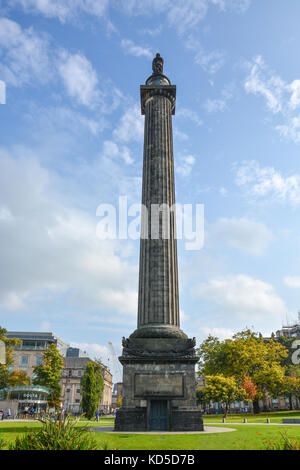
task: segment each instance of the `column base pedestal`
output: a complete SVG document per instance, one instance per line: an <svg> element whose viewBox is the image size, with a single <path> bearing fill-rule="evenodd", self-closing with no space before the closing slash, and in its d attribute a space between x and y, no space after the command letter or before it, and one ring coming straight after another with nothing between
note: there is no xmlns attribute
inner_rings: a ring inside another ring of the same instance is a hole
<svg viewBox="0 0 300 470"><path fill-rule="evenodd" d="M134 408L121 408L117 411L115 423L115 432L159 432L189 432L204 431L203 420L200 410L196 408L188 408L184 409L177 408L171 409L167 420L168 422L166 426L161 426L163 429L153 429L151 422L149 419L149 412L147 408L139 407Z"/></svg>
<svg viewBox="0 0 300 470"><path fill-rule="evenodd" d="M203 422L201 411L196 406L196 394L195 365L199 359L195 351L195 338L191 339L184 337L159 337L135 336L131 335L128 339L123 338L123 353L119 359L123 366L123 396L122 407L117 412L115 424L115 431L135 432L160 431L174 432L203 431Z"/></svg>

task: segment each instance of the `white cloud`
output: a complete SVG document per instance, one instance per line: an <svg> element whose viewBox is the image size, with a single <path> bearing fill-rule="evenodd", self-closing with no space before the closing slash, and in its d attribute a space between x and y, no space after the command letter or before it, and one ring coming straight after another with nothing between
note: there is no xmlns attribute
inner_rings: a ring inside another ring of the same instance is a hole
<svg viewBox="0 0 300 470"><path fill-rule="evenodd" d="M263 223L245 218L221 218L209 229L208 238L212 239L216 243L220 244L224 243L243 252L257 256L264 254L268 246L273 239L274 238L271 231Z"/></svg>
<svg viewBox="0 0 300 470"><path fill-rule="evenodd" d="M153 59L153 52L148 48L142 47L137 45L131 40L127 39L123 39L121 42L121 46L125 53L126 54L132 55L136 57L145 57L149 59Z"/></svg>
<svg viewBox="0 0 300 470"><path fill-rule="evenodd" d="M6 18L0 18L0 77L5 83L13 86L36 85L37 81L43 84L60 79L68 93L76 102L89 107L101 106L103 111L110 111L116 108L123 97L122 93L110 83L107 87L108 93L104 91L106 84L102 84L101 92L97 74L89 60L81 53L72 54L65 50L59 50L55 47L51 47L50 37L44 33L38 33L32 28L24 29L17 23ZM107 93L114 101L109 104L104 102L104 98L108 100ZM89 124L92 132L95 132L95 124L90 120Z"/></svg>
<svg viewBox="0 0 300 470"><path fill-rule="evenodd" d="M10 211L10 210L5 207L1 207L0 210L0 221L4 221L9 222L14 220L14 219Z"/></svg>
<svg viewBox="0 0 300 470"><path fill-rule="evenodd" d="M155 28L145 28L140 30L139 33L142 34L148 35L153 37L159 35L162 31L162 25L160 25Z"/></svg>
<svg viewBox="0 0 300 470"><path fill-rule="evenodd" d="M294 80L290 85L291 96L290 99L290 107L293 109L295 109L300 106L300 80Z"/></svg>
<svg viewBox="0 0 300 470"><path fill-rule="evenodd" d="M208 4L207 0L132 0L124 2L123 0L115 1L115 5L118 9L122 9L127 14L131 16L134 15L158 15L164 13L166 16L167 21L169 25L175 27L180 34L187 30L194 27L203 19L206 14Z"/></svg>
<svg viewBox="0 0 300 470"><path fill-rule="evenodd" d="M236 275L226 276L212 279L205 283L198 284L195 288L193 292L195 296L215 303L222 309L222 313L229 312L241 319L245 319L251 321L257 321L267 319L278 318L287 311L284 302L276 293L273 286L270 284L243 274Z"/></svg>
<svg viewBox="0 0 300 470"><path fill-rule="evenodd" d="M218 5L221 10L230 9L237 12L245 12L250 5L250 0L129 0L125 2L122 0L117 0L113 3L118 9L122 9L125 13L132 16L139 15L148 15L146 16L165 14L168 25L175 28L179 34L181 34L196 27L206 15L210 3Z"/></svg>
<svg viewBox="0 0 300 470"><path fill-rule="evenodd" d="M252 0L228 0L230 6L238 12L243 13L247 11L250 7Z"/></svg>
<svg viewBox="0 0 300 470"><path fill-rule="evenodd" d="M236 174L236 184L245 190L247 195L256 199L269 197L271 200L279 202L286 202L295 205L300 204L300 174L296 174L284 177L272 167L260 167L259 163L255 161L244 161L240 166L235 168Z"/></svg>
<svg viewBox="0 0 300 470"><path fill-rule="evenodd" d="M214 74L222 68L225 63L225 59L226 55L223 51L219 51L217 50L208 52L204 50L200 50L195 56L194 61L198 64L206 71L211 74Z"/></svg>
<svg viewBox="0 0 300 470"><path fill-rule="evenodd" d="M59 0L12 0L12 3L21 5L26 12L32 13L38 13L50 18L57 18L62 22L78 20L83 13L88 14L100 18L107 18L109 6L130 15L151 15L165 13L169 26L174 26L179 32L183 32L187 29L194 27L201 21L206 14L209 0L129 0L125 2L122 0L117 0L110 2L107 0L65 0L62 2Z"/></svg>
<svg viewBox="0 0 300 470"><path fill-rule="evenodd" d="M58 18L63 23L69 20L73 20L79 17L83 13L89 14L98 17L102 17L106 14L109 1L107 0L64 0L63 2L60 0L12 0L12 3L21 5L26 12L33 13L39 13L50 18Z"/></svg>
<svg viewBox="0 0 300 470"><path fill-rule="evenodd" d="M49 42L47 36L41 33L37 34L33 28L24 29L16 22L6 18L0 18L0 58L1 56L0 70L1 78L7 83L14 86L18 86L31 83L33 80L37 80L47 82L52 75L50 64L49 51Z"/></svg>
<svg viewBox="0 0 300 470"><path fill-rule="evenodd" d="M175 126L173 128L173 134L175 143L178 138L180 141L187 141L189 140L189 136L185 133L181 131Z"/></svg>
<svg viewBox="0 0 300 470"><path fill-rule="evenodd" d="M215 50L209 51L205 50L199 40L192 35L190 35L186 42L186 47L195 53L194 58L194 62L202 67L204 71L205 71L212 75L216 73L224 66L226 58L226 52L219 50Z"/></svg>
<svg viewBox="0 0 300 470"><path fill-rule="evenodd" d="M139 142L143 140L144 128L144 119L142 115L139 107L136 105L127 109L124 114L121 118L119 123L115 130L113 131L113 135L116 140L123 142L137 141Z"/></svg>
<svg viewBox="0 0 300 470"><path fill-rule="evenodd" d="M300 276L287 276L284 278L284 282L288 287L293 288L300 288Z"/></svg>
<svg viewBox="0 0 300 470"><path fill-rule="evenodd" d="M266 65L262 57L258 55L252 62L248 64L249 72L244 84L246 92L263 97L267 105L267 109L282 121L275 125L275 129L284 137L295 142L296 144L300 144L300 116L299 112L300 106L300 79L293 80L290 84L286 82Z"/></svg>
<svg viewBox="0 0 300 470"><path fill-rule="evenodd" d="M205 16L207 12L207 0L172 0L170 4L167 15L168 21L171 26L175 26L179 33L182 33L191 28L196 26Z"/></svg>
<svg viewBox="0 0 300 470"><path fill-rule="evenodd" d="M134 161L132 157L131 158L130 150L125 146L119 147L118 144L112 141L105 141L103 144L103 148L102 155L106 158L117 159L121 159L128 165L133 163Z"/></svg>
<svg viewBox="0 0 300 470"><path fill-rule="evenodd" d="M201 336L208 337L209 335L215 337L219 338L221 340L230 339L234 334L233 330L225 328L213 327L201 327L199 330Z"/></svg>
<svg viewBox="0 0 300 470"><path fill-rule="evenodd" d="M232 10L233 10L239 13L243 13L247 11L251 4L251 0L210 0L211 2L219 7L221 11Z"/></svg>
<svg viewBox="0 0 300 470"><path fill-rule="evenodd" d="M228 194L228 190L226 188L222 187L219 189L219 193L224 197L226 197Z"/></svg>
<svg viewBox="0 0 300 470"><path fill-rule="evenodd" d="M61 77L69 95L77 100L81 104L88 106L93 106L99 102L100 98L100 93L98 87L98 79L96 71L93 68L91 64L83 54L71 54L66 51L62 51L59 58L58 65L58 71Z"/></svg>
<svg viewBox="0 0 300 470"><path fill-rule="evenodd" d="M191 172L194 165L196 161L196 158L192 155L187 155L179 158L179 164L175 165L176 171L176 172L185 177L186 176L188 176Z"/></svg>
<svg viewBox="0 0 300 470"><path fill-rule="evenodd" d="M35 299L47 303L47 293L52 295L50 299L63 298L65 303L84 311L88 323L90 312L97 311L98 318L107 321L110 313L135 317L137 293L136 283L137 275L137 266L132 266L121 255L122 251L118 241L101 241L96 236L97 218L66 203L63 197L56 189L56 177L40 165L37 159L21 149L10 152L0 150L0 200L13 219L8 221L6 216L0 219L0 257L1 261L0 284L0 305L4 308L15 310L28 307L29 303L33 304Z"/></svg>
<svg viewBox="0 0 300 470"><path fill-rule="evenodd" d="M250 72L246 79L244 86L247 93L251 93L257 95L261 95L265 98L267 106L274 114L282 111L283 103L283 95L286 86L283 80L278 76L271 72L265 64L263 59L260 55L254 58L252 63L248 64Z"/></svg>
<svg viewBox="0 0 300 470"><path fill-rule="evenodd" d="M35 105L32 105L30 111L27 116L31 121L31 124L34 123L39 125L39 136L42 133L57 135L62 132L69 133L73 135L82 135L87 132L94 136L98 136L108 125L103 116L97 116L97 119L88 115L66 106L53 106L39 107Z"/></svg>
<svg viewBox="0 0 300 470"><path fill-rule="evenodd" d="M131 16L142 15L148 16L165 14L168 25L175 27L180 34L192 28L195 28L206 15L210 3L219 6L220 11L231 10L240 13L245 12L250 5L251 0L126 0L88 0L46 0L10 0L11 5L19 5L28 13L38 13L50 18L57 18L63 23L70 21L78 21L84 13L105 20L110 31L115 31L114 27L108 18L109 8L114 8L119 12L120 10ZM144 32L152 35L159 34L160 28L158 27L153 30L145 29Z"/></svg>
<svg viewBox="0 0 300 470"><path fill-rule="evenodd" d="M186 108L180 108L176 113L177 118L180 117L190 120L195 123L199 127L203 125L203 121L201 120L196 112L190 109Z"/></svg>
<svg viewBox="0 0 300 470"><path fill-rule="evenodd" d="M221 98L215 99L207 99L204 104L204 107L208 113L221 112L223 112L228 109L228 103L234 96L234 88L233 84L231 84L225 87L224 87L221 93Z"/></svg>
<svg viewBox="0 0 300 470"><path fill-rule="evenodd" d="M278 130L280 134L280 135L298 144L300 143L300 115L293 117L289 118L287 124L283 124L279 125L276 126L276 130Z"/></svg>
<svg viewBox="0 0 300 470"><path fill-rule="evenodd" d="M208 113L223 112L227 109L227 104L225 100L223 99L207 99L204 104L204 107Z"/></svg>
<svg viewBox="0 0 300 470"><path fill-rule="evenodd" d="M226 0L211 0L211 3L218 6L220 10L225 11L226 9Z"/></svg>

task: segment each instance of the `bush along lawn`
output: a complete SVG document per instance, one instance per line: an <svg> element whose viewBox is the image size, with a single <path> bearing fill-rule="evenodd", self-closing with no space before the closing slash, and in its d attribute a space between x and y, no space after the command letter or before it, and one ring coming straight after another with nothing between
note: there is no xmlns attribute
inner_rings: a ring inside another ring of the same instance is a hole
<svg viewBox="0 0 300 470"><path fill-rule="evenodd" d="M0 426L0 445L4 446L10 450L97 450L98 444L94 438L93 433L89 432L84 426L78 424L78 420L66 418L62 420L57 420L50 418L45 418L39 421L40 426L32 426L37 423L31 423L25 427L13 427L14 423L10 423L9 430L14 433L21 431L16 435L14 439L8 438L6 443L6 435L7 428Z"/></svg>

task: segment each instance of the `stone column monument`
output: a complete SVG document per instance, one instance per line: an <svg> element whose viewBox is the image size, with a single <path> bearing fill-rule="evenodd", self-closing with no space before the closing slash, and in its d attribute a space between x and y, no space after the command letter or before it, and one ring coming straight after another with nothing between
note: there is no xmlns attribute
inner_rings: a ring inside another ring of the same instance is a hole
<svg viewBox="0 0 300 470"><path fill-rule="evenodd" d="M159 430L182 431L203 431L203 423L201 414L195 403L195 365L198 359L195 352L195 339L189 339L180 327L176 230L175 223L175 200L172 117L175 113L176 88L163 73L163 59L157 53L152 65L153 73L141 87L141 112L145 117L141 229L139 275L138 320L137 328L128 339L123 338L123 351L120 360L123 366L123 379L122 406L116 413L115 431L144 431Z"/></svg>

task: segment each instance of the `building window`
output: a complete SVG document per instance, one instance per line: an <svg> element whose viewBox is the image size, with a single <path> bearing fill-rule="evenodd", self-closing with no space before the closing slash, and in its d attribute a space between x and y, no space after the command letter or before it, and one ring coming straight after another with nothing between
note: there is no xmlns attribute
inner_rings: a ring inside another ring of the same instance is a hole
<svg viewBox="0 0 300 470"><path fill-rule="evenodd" d="M43 360L43 357L41 356L37 356L36 359L36 365L38 365L42 364Z"/></svg>
<svg viewBox="0 0 300 470"><path fill-rule="evenodd" d="M79 399L75 399L75 403L80 403L80 400Z"/></svg>
<svg viewBox="0 0 300 470"><path fill-rule="evenodd" d="M77 388L76 390L77 391L75 392L80 394L80 388Z"/></svg>
<svg viewBox="0 0 300 470"><path fill-rule="evenodd" d="M72 375L72 370L69 370L68 372L68 376L71 377Z"/></svg>
<svg viewBox="0 0 300 470"><path fill-rule="evenodd" d="M21 365L25 365L24 366L28 364L28 355L25 355L21 357Z"/></svg>

